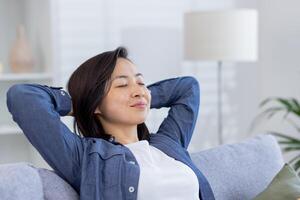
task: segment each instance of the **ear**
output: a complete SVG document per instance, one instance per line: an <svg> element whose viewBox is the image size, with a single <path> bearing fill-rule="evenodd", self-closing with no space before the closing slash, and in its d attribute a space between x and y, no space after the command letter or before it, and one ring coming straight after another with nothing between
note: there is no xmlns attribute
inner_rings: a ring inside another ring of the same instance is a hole
<svg viewBox="0 0 300 200"><path fill-rule="evenodd" d="M99 108L100 107L97 107L94 113L95 114L102 114L102 113Z"/></svg>

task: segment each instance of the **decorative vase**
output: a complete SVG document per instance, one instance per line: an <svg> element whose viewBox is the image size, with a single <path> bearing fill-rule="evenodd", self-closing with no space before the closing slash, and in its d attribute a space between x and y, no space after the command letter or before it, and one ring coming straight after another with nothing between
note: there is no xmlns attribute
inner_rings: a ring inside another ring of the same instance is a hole
<svg viewBox="0 0 300 200"><path fill-rule="evenodd" d="M33 68L33 63L34 65L32 54L28 40L26 36L24 27L23 25L19 25L17 29L17 35L16 40L15 40L10 53L10 57L9 62L10 60L11 71L14 73L25 73L32 72Z"/></svg>

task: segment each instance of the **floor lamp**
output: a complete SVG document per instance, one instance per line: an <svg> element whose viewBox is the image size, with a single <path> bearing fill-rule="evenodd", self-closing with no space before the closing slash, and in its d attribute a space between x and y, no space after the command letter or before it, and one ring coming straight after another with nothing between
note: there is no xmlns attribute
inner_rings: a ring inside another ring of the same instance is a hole
<svg viewBox="0 0 300 200"><path fill-rule="evenodd" d="M217 71L218 101L218 140L219 144L223 144L222 101L222 65L224 61L236 62L253 61L257 60L257 11L252 9L238 9L234 10L199 11L188 12L184 14L184 56L185 60L198 61L217 61L218 65Z"/></svg>

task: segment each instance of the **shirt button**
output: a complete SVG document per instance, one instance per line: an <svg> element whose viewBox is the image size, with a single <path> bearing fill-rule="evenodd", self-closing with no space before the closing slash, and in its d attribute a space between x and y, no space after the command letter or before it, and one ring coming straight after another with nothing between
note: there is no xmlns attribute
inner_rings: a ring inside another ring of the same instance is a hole
<svg viewBox="0 0 300 200"><path fill-rule="evenodd" d="M134 192L135 188L134 190L134 187L130 186L129 188L129 192L132 192L130 193Z"/></svg>
<svg viewBox="0 0 300 200"><path fill-rule="evenodd" d="M129 163L134 164L135 164L135 161L129 161Z"/></svg>
<svg viewBox="0 0 300 200"><path fill-rule="evenodd" d="M65 94L62 90L61 93L64 97L65 95Z"/></svg>

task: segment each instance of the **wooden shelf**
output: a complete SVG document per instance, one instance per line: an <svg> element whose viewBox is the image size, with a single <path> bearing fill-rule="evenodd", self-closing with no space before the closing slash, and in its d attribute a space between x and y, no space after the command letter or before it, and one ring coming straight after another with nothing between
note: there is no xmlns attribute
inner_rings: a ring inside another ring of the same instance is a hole
<svg viewBox="0 0 300 200"><path fill-rule="evenodd" d="M0 136L3 135L16 135L23 134L22 130L19 127L15 126L4 125L0 125Z"/></svg>
<svg viewBox="0 0 300 200"><path fill-rule="evenodd" d="M20 81L25 80L23 81L30 80L47 80L52 78L51 74L47 73L22 73L18 74L14 73L4 73L0 74L0 81Z"/></svg>

